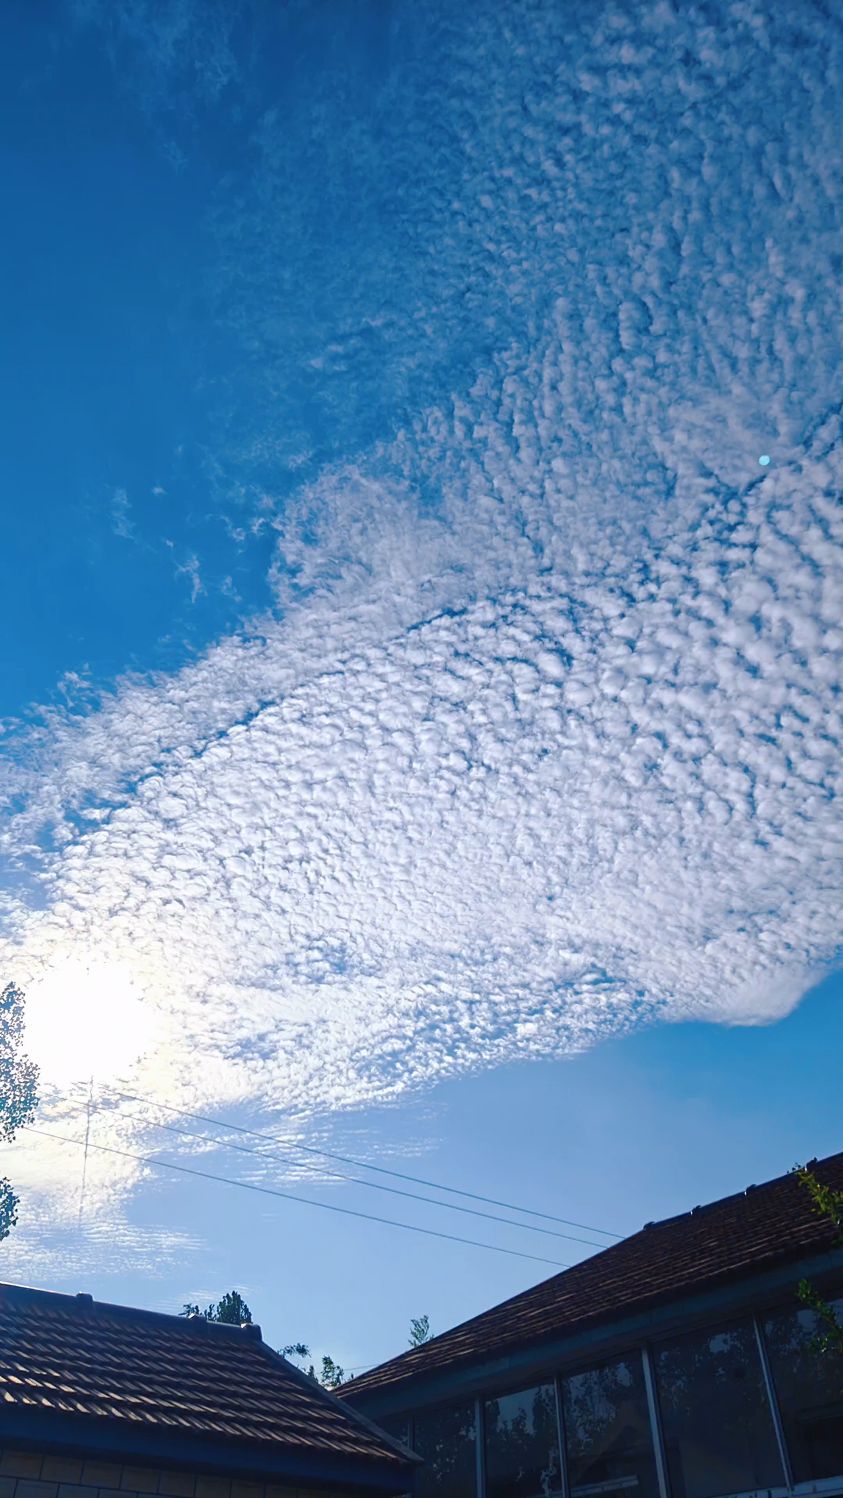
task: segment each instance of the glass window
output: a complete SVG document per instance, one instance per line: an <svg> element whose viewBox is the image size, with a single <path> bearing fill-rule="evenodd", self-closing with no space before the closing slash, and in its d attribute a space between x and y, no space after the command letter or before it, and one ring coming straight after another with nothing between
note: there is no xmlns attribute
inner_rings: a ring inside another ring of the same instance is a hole
<svg viewBox="0 0 843 1498"><path fill-rule="evenodd" d="M439 1498L474 1498L476 1483L475 1414L473 1403L426 1411L416 1414L414 1421L414 1449L426 1464L418 1474L417 1498L435 1495Z"/></svg>
<svg viewBox="0 0 843 1498"><path fill-rule="evenodd" d="M563 1379L563 1411L569 1482L572 1498L586 1498L592 1494L626 1494L630 1498L657 1498L657 1482L648 1409L640 1356L636 1354Z"/></svg>
<svg viewBox="0 0 843 1498"><path fill-rule="evenodd" d="M800 1482L843 1474L843 1357L832 1350L822 1352L814 1342L822 1330L815 1313L806 1308L772 1315L764 1323L764 1334L795 1481ZM839 1321L843 1325L843 1301L843 1296L832 1303Z"/></svg>
<svg viewBox="0 0 843 1498"><path fill-rule="evenodd" d="M486 1498L541 1498L560 1489L561 1481L555 1390L553 1384L545 1384L518 1393L506 1395L486 1403L484 1416L486 1452Z"/></svg>
<svg viewBox="0 0 843 1498"><path fill-rule="evenodd" d="M782 1485L784 1481L770 1408L768 1403L754 1330L747 1323L719 1331L694 1334L661 1346L654 1354L667 1459L673 1498L710 1498Z"/></svg>
<svg viewBox="0 0 843 1498"><path fill-rule="evenodd" d="M406 1415L390 1415L383 1417L375 1417L375 1423L384 1431L395 1439L408 1446L410 1445L410 1417Z"/></svg>

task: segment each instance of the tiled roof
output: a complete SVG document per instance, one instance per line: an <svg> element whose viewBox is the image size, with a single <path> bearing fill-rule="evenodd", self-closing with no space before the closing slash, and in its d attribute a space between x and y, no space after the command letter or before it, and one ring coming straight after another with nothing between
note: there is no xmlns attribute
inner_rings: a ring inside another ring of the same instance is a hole
<svg viewBox="0 0 843 1498"><path fill-rule="evenodd" d="M558 1337L724 1281L736 1279L766 1267L834 1246L837 1237L829 1220L816 1214L808 1193L794 1175L790 1174L678 1216L658 1222L422 1345L368 1371L344 1387L341 1394L352 1402L368 1391L379 1390L463 1364L473 1363L552 1337ZM822 1182L843 1191L843 1152L811 1165Z"/></svg>
<svg viewBox="0 0 843 1498"><path fill-rule="evenodd" d="M158 1437L181 1438L195 1448L198 1437L212 1457L214 1450L248 1449L251 1466L257 1453L291 1452L296 1458L317 1455L358 1464L372 1463L401 1472L411 1460L387 1437L312 1382L264 1344L258 1327L240 1328L93 1302L87 1295L70 1296L0 1284L0 1419L5 1424L28 1415L66 1430L77 1423L92 1435L107 1430L129 1446L151 1451Z"/></svg>

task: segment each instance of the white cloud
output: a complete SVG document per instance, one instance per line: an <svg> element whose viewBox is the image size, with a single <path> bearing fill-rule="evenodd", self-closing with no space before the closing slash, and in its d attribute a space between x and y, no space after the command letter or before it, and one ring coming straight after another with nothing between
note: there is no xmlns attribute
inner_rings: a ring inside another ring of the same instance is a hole
<svg viewBox="0 0 843 1498"><path fill-rule="evenodd" d="M175 568L177 576L185 576L190 580L191 602L195 604L197 600L205 591L201 576L201 571L198 557L194 554L190 554L185 561Z"/></svg>
<svg viewBox="0 0 843 1498"><path fill-rule="evenodd" d="M123 488L119 488L114 491L111 506L112 529L115 535L127 540L135 540L135 527L131 517L132 506L127 491Z"/></svg>
<svg viewBox="0 0 843 1498"><path fill-rule="evenodd" d="M508 534L491 527L456 584L447 563L463 553L448 524L421 526L415 579L403 520L385 524L386 499L369 490L369 536L359 494L346 519L345 545L360 550L258 640L232 639L174 678L123 686L102 712L58 725L49 743L56 762L35 776L24 822L73 810L74 790L90 822L67 814L44 866L45 908L21 911L5 965L39 997L37 976L76 961L127 971L150 1013L146 1057L133 1068L127 1055L102 1078L128 1071L141 1091L220 1110L244 1100L266 1111L354 1105L512 1056L562 1054L655 1014L752 1023L780 1017L836 953L840 864L840 723L834 683L841 599L840 521L827 460L806 451L800 464L753 483L725 504L699 502L636 559L621 551L594 576L558 562L548 572L511 557ZM79 973L68 985L81 1022L103 1025L105 984L95 981L99 1010ZM88 805L101 780L105 806Z"/></svg>
<svg viewBox="0 0 843 1498"><path fill-rule="evenodd" d="M568 1053L653 1017L756 1024L779 1018L838 956L840 871L841 421L832 397L840 351L834 322L832 130L828 111L841 54L811 7L801 13L802 51L781 46L774 19L759 5L724 5L717 27L652 4L628 13L605 5L574 29L566 7L517 7L502 28L497 5L451 37L443 80L440 176L422 179L415 136L407 147L428 213L402 219L402 260L373 266L385 307L364 306L370 265L352 256L324 272L355 331L298 326L290 358L322 358L317 378L341 448L365 392L383 391L381 438L271 508L262 471L255 514L277 531L276 610L175 675L131 680L22 734L12 763L8 847L37 894L11 896L5 965L32 992L71 962L127 973L151 1018L142 1057L103 1063L102 1082L127 1073L137 1091L220 1112L241 1103L267 1115L353 1106L510 1058ZM271 288L290 236L314 259L308 200L290 220L281 189L297 147L281 120L263 119L252 209L231 228L237 251L228 290L255 340L275 416L259 400L243 462L303 472L310 452ZM103 1137L150 1148L156 1134L114 1114ZM102 1187L121 1200L142 1177L133 1165L103 1166ZM92 1024L91 994L77 975L71 1000ZM387 407L395 389L412 408L391 431ZM345 163L343 141L325 164L329 184ZM471 355L443 374L445 354L466 347ZM367 138L365 160L377 177L384 164Z"/></svg>

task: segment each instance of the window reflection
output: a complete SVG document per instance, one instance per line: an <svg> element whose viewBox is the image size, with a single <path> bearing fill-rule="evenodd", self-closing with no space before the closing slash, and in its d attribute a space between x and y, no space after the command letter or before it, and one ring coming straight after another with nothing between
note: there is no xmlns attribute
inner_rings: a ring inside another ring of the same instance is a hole
<svg viewBox="0 0 843 1498"><path fill-rule="evenodd" d="M657 1349L655 1362L667 1459L674 1498L708 1498L782 1485L784 1481L753 1328L746 1324L725 1330L689 1335Z"/></svg>
<svg viewBox="0 0 843 1498"><path fill-rule="evenodd" d="M587 1498L591 1495L627 1494L631 1498L656 1498L657 1482L646 1396L640 1357L633 1355L563 1379L563 1408L569 1482L572 1498Z"/></svg>
<svg viewBox="0 0 843 1498"><path fill-rule="evenodd" d="M391 1415L382 1417L376 1417L376 1422L380 1428L395 1439L407 1446L411 1446L410 1431L410 1415Z"/></svg>
<svg viewBox="0 0 843 1498"><path fill-rule="evenodd" d="M553 1384L544 1385L489 1401L485 1407L486 1476L487 1498L541 1498L560 1489L561 1483L555 1392Z"/></svg>
<svg viewBox="0 0 843 1498"><path fill-rule="evenodd" d="M473 1403L422 1412L416 1415L414 1421L414 1450L424 1459L425 1465L418 1474L417 1498L435 1495L439 1498L474 1498L476 1481L475 1416Z"/></svg>
<svg viewBox="0 0 843 1498"><path fill-rule="evenodd" d="M843 1357L831 1350L823 1352L814 1343L823 1330L815 1313L806 1308L782 1313L766 1318L764 1329L769 1361L785 1432L794 1478L798 1482L840 1475L843 1471ZM832 1303L839 1321L843 1323L843 1301L843 1296Z"/></svg>

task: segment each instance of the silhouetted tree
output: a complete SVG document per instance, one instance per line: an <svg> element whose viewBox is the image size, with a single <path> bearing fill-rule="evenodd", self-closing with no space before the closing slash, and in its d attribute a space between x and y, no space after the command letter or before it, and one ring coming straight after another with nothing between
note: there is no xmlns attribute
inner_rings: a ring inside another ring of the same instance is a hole
<svg viewBox="0 0 843 1498"><path fill-rule="evenodd" d="M0 1141L7 1142L13 1139L16 1131L31 1119L38 1101L37 1088L39 1069L22 1051L25 1000L23 992L10 981L0 993ZM17 1221L18 1198L4 1176L0 1181L0 1241L7 1236Z"/></svg>
<svg viewBox="0 0 843 1498"><path fill-rule="evenodd" d="M212 1322L239 1325L252 1324L252 1315L248 1305L236 1289L224 1294L219 1302L210 1304L203 1310L197 1305L185 1303L180 1314L186 1317L196 1315Z"/></svg>
<svg viewBox="0 0 843 1498"><path fill-rule="evenodd" d="M197 1304L184 1302L180 1315L185 1317L198 1316L212 1322L239 1325L253 1325L251 1310L238 1290L233 1290L225 1293L217 1303L210 1303L204 1310ZM327 1388L336 1388L345 1380L345 1371L328 1355L322 1357L319 1374L312 1363L305 1371L313 1381ZM280 1354L289 1359L305 1359L311 1356L309 1345L302 1342L293 1342L279 1349Z"/></svg>
<svg viewBox="0 0 843 1498"><path fill-rule="evenodd" d="M321 1369L318 1375L312 1363L307 1371L309 1377L315 1382L329 1389L334 1389L340 1386L345 1380L345 1371L329 1355L323 1355L321 1362Z"/></svg>
<svg viewBox="0 0 843 1498"><path fill-rule="evenodd" d="M429 1316L426 1314L418 1318L411 1318L411 1332L409 1342L410 1347L418 1347L431 1339L432 1333L430 1327Z"/></svg>

